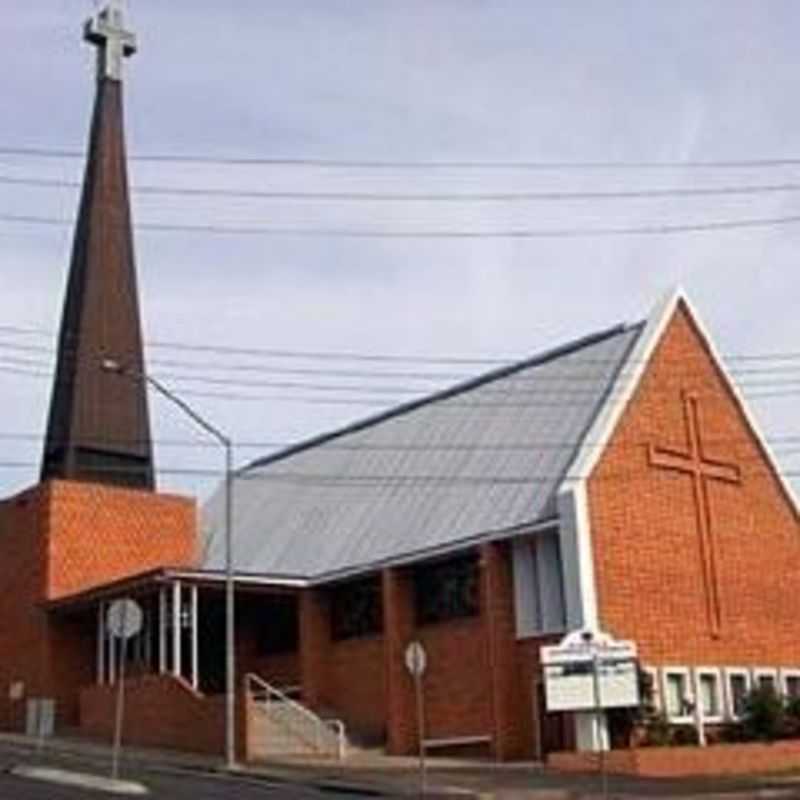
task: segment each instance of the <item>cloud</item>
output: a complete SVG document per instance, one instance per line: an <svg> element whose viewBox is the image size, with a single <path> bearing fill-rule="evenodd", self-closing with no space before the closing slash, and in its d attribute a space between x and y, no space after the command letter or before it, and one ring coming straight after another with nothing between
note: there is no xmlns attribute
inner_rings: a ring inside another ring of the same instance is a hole
<svg viewBox="0 0 800 800"><path fill-rule="evenodd" d="M561 160L716 159L796 155L798 112L785 98L795 96L797 7L795 3L545 3L456 0L405 3L320 0L297 4L244 0L232 4L140 1L131 6L140 38L140 53L128 66L127 104L129 149L137 153L191 153L374 159ZM788 228L686 236L528 241L346 241L137 233L137 249L147 337L250 347L521 356L619 320L641 318L667 286L685 283L725 353L796 351L800 322L795 310L800 281L795 261L798 231ZM761 197L470 206L300 203L136 197L136 220L249 225L418 229L607 226L796 214L795 195ZM0 0L0 92L7 100L2 143L75 149L85 144L92 98L92 54L78 42L82 12L71 2L21 4ZM792 180L786 171L391 171L156 165L136 162L131 172L137 183L338 191L481 191L691 186ZM55 329L71 244L68 230L0 225L0 322ZM371 411L370 407L308 405L278 400L237 402L195 397L198 407L241 440L289 440ZM49 392L48 382L2 373L4 429L42 432ZM0 187L0 212L72 215L77 192ZM0 173L77 179L81 163L0 158ZM757 412L772 435L797 434L792 403L760 401ZM218 464L214 449L159 448L162 465ZM196 437L172 409L155 405L158 438ZM0 471L1 490L32 482L36 470ZM38 461L39 444L33 440L8 450L22 460ZM169 475L169 487L206 490L209 484Z"/></svg>

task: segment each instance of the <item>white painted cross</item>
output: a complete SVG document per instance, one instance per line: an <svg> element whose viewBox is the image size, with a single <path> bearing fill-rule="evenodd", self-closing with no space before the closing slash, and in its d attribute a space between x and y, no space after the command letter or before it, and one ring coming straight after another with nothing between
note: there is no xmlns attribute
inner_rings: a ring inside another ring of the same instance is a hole
<svg viewBox="0 0 800 800"><path fill-rule="evenodd" d="M98 47L98 80L105 78L117 81L122 81L122 66L124 58L133 55L137 49L137 42L135 34L125 28L125 15L121 0L110 0L110 2L93 17L86 22L84 28L84 40Z"/></svg>

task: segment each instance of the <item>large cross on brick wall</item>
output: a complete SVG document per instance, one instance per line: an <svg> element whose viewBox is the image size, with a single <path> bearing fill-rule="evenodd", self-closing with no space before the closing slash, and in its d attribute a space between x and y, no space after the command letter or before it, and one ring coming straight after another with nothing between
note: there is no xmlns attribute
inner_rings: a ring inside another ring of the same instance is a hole
<svg viewBox="0 0 800 800"><path fill-rule="evenodd" d="M722 625L722 610L720 596L717 543L711 506L709 500L709 482L716 481L732 484L741 484L741 472L737 465L709 458L705 454L702 438L697 395L685 392L682 396L688 446L688 450L684 451L649 444L649 462L656 467L676 471L690 475L692 480L698 539L709 629L713 636L718 636Z"/></svg>

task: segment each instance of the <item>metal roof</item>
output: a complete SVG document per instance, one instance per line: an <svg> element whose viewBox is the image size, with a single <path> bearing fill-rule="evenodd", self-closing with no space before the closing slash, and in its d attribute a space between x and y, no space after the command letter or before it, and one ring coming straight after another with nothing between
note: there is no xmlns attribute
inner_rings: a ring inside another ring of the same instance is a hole
<svg viewBox="0 0 800 800"><path fill-rule="evenodd" d="M389 411L258 460L238 472L234 484L234 556L236 573L300 577L312 580L329 579L424 555L455 549L556 517L555 493L597 413L601 409L642 328L642 324L612 328ZM201 567L214 571L224 568L223 490L221 486L204 509L203 532L207 548Z"/></svg>

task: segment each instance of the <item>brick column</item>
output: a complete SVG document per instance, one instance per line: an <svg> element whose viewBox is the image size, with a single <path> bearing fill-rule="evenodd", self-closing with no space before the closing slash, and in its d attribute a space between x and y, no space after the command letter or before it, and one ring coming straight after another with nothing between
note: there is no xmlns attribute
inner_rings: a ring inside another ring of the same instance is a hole
<svg viewBox="0 0 800 800"><path fill-rule="evenodd" d="M319 707L324 702L326 694L326 654L330 646L330 629L327 596L323 590L306 589L301 592L299 610L299 655L303 702L311 708Z"/></svg>
<svg viewBox="0 0 800 800"><path fill-rule="evenodd" d="M525 733L524 714L532 714L532 702L522 702L530 694L524 691L519 673L515 628L513 582L510 549L507 543L487 543L481 547L481 606L486 634L489 657L490 693L492 728L492 748L494 756L499 760L508 760L529 755Z"/></svg>
<svg viewBox="0 0 800 800"><path fill-rule="evenodd" d="M414 634L414 608L412 586L408 574L396 569L385 569L382 574L386 708L387 722L387 753L394 755L407 755L416 753L418 748L414 690L412 681L405 666L404 651Z"/></svg>

